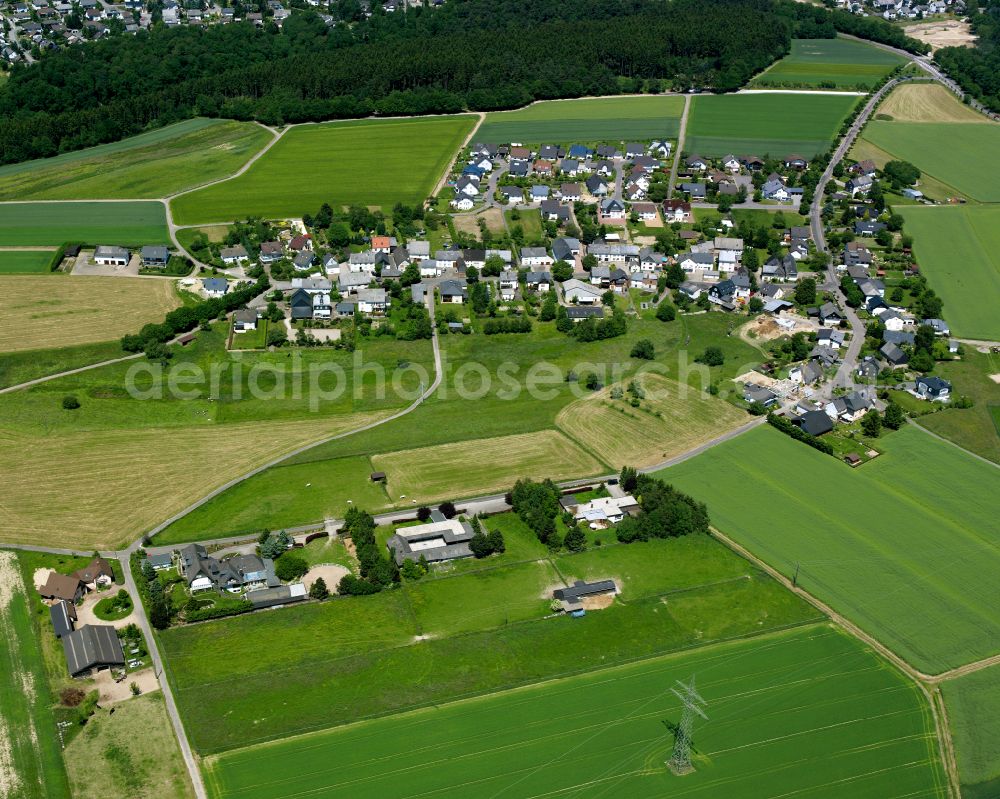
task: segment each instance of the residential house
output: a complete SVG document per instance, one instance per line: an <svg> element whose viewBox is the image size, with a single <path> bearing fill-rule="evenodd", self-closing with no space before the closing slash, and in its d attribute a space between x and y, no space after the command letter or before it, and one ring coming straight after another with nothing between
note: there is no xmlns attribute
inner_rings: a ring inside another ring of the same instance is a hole
<svg viewBox="0 0 1000 799"><path fill-rule="evenodd" d="M559 164L559 173L571 177L576 177L580 170L580 166L577 160L570 158L564 158Z"/></svg>
<svg viewBox="0 0 1000 799"><path fill-rule="evenodd" d="M510 161L508 168L508 172L511 177L518 178L527 178L531 171L531 163L526 160L515 159Z"/></svg>
<svg viewBox="0 0 1000 799"><path fill-rule="evenodd" d="M683 223L692 221L691 207L690 203L679 200L674 199L670 200L665 200L662 205L665 223L670 224L676 222Z"/></svg>
<svg viewBox="0 0 1000 799"><path fill-rule="evenodd" d="M854 231L855 235L872 237L881 231L887 229L884 223L868 219L862 220L857 220L854 225Z"/></svg>
<svg viewBox="0 0 1000 799"><path fill-rule="evenodd" d="M679 292L686 296L691 300L697 300L703 291L702 287L695 283L688 281L686 281L681 283L678 288Z"/></svg>
<svg viewBox="0 0 1000 799"><path fill-rule="evenodd" d="M602 178L597 175L591 175L585 182L585 186L588 192L593 196L601 198L607 196L609 189L608 183Z"/></svg>
<svg viewBox="0 0 1000 799"><path fill-rule="evenodd" d="M625 222L625 205L620 201L613 198L608 198L601 201L599 207L599 222L604 223L620 224Z"/></svg>
<svg viewBox="0 0 1000 799"><path fill-rule="evenodd" d="M820 436L833 430L833 420L828 414L820 410L810 410L797 417L794 421L804 433L814 436Z"/></svg>
<svg viewBox="0 0 1000 799"><path fill-rule="evenodd" d="M445 304L459 304L464 303L468 297L466 282L457 280L446 280L441 283L439 287L439 291L441 302Z"/></svg>
<svg viewBox="0 0 1000 799"><path fill-rule="evenodd" d="M143 267L148 268L165 268L169 260L169 252L167 247L162 245L149 245L141 247L140 254Z"/></svg>
<svg viewBox="0 0 1000 799"><path fill-rule="evenodd" d="M581 242L578 239L569 237L561 237L552 241L552 253L555 261L561 260L571 264L576 262L580 255L582 250Z"/></svg>
<svg viewBox="0 0 1000 799"><path fill-rule="evenodd" d="M568 303L591 304L600 303L603 292L598 288L574 278L566 281L562 284L564 300Z"/></svg>
<svg viewBox="0 0 1000 799"><path fill-rule="evenodd" d="M519 276L517 270L504 270L500 273L498 281L499 291L501 299L508 301L513 300L519 285Z"/></svg>
<svg viewBox="0 0 1000 799"><path fill-rule="evenodd" d="M832 326L839 325L846 318L835 304L827 302L822 304L818 311L818 317L821 325L828 326Z"/></svg>
<svg viewBox="0 0 1000 799"><path fill-rule="evenodd" d="M587 319L599 319L604 317L604 311L602 307L595 305L582 305L580 306L571 306L566 308L566 315L569 320L575 323L578 323Z"/></svg>
<svg viewBox="0 0 1000 799"><path fill-rule="evenodd" d="M909 360L908 355L896 344L888 342L880 347L879 352L892 368L897 368L905 366Z"/></svg>
<svg viewBox="0 0 1000 799"><path fill-rule="evenodd" d="M714 253L708 252L687 252L678 256L678 262L684 271L690 273L698 270L702 271L714 269L715 264L715 258Z"/></svg>
<svg viewBox="0 0 1000 799"><path fill-rule="evenodd" d="M587 502L577 504L572 494L562 498L563 506L573 514L576 521L592 525L605 526L611 524L616 524L629 515L637 515L639 511L639 505L633 496L629 495L618 497L606 497L596 498Z"/></svg>
<svg viewBox="0 0 1000 799"><path fill-rule="evenodd" d="M238 264L249 260L249 256L245 247L241 244L230 247L220 249L220 258L224 264L229 265Z"/></svg>
<svg viewBox="0 0 1000 799"><path fill-rule="evenodd" d="M540 203L540 214L543 221L555 222L562 224L569 222L570 216L569 207L554 199L546 199Z"/></svg>
<svg viewBox="0 0 1000 799"><path fill-rule="evenodd" d="M128 265L131 256L129 250L123 247L102 245L96 247L93 259L95 263L105 266L124 267Z"/></svg>
<svg viewBox="0 0 1000 799"><path fill-rule="evenodd" d="M789 378L794 382L804 385L811 385L820 380L823 376L823 369L814 361L811 360L806 362L792 367L789 371Z"/></svg>
<svg viewBox="0 0 1000 799"><path fill-rule="evenodd" d="M357 290L357 307L360 312L373 315L383 315L390 304L390 299L386 290L381 288L365 288Z"/></svg>
<svg viewBox="0 0 1000 799"><path fill-rule="evenodd" d="M243 332L257 330L258 317L257 310L248 308L235 311L233 318L233 327L236 332Z"/></svg>
<svg viewBox="0 0 1000 799"><path fill-rule="evenodd" d="M530 201L533 203L539 203L548 199L550 195L550 186L541 184L543 185L532 185L530 188Z"/></svg>
<svg viewBox="0 0 1000 799"><path fill-rule="evenodd" d="M866 159L852 165L848 168L848 172L852 175L863 175L870 178L874 178L876 174L877 170L875 162L870 159Z"/></svg>
<svg viewBox="0 0 1000 799"><path fill-rule="evenodd" d="M208 298L218 298L224 296L227 292L229 288L229 284L227 280L223 278L205 278L201 280L203 291Z"/></svg>
<svg viewBox="0 0 1000 799"><path fill-rule="evenodd" d="M849 423L857 421L872 407L873 403L866 395L859 391L854 391L844 396L835 398L826 404L824 410L831 419Z"/></svg>
<svg viewBox="0 0 1000 799"><path fill-rule="evenodd" d="M843 330L830 328L822 328L817 331L817 344L820 346L827 346L838 351L844 344L846 335Z"/></svg>
<svg viewBox="0 0 1000 799"><path fill-rule="evenodd" d="M144 560L143 565L147 562L154 571L165 571L173 568L173 559L172 554L167 552L156 554L148 554Z"/></svg>
<svg viewBox="0 0 1000 799"><path fill-rule="evenodd" d="M733 154L726 154L722 160L722 164L725 169L732 173L739 173L741 169L741 165L738 159Z"/></svg>
<svg viewBox="0 0 1000 799"><path fill-rule="evenodd" d="M302 250L295 255L293 259L293 266L295 270L306 272L310 271L313 267L315 260L315 256L311 250Z"/></svg>
<svg viewBox="0 0 1000 799"><path fill-rule="evenodd" d="M522 266L530 268L539 267L552 267L554 260L545 247L522 247L520 253L520 261Z"/></svg>
<svg viewBox="0 0 1000 799"><path fill-rule="evenodd" d="M711 286L709 289L708 295L710 302L717 304L727 310L731 310L735 307L734 302L736 295L737 288L733 280L728 279Z"/></svg>
<svg viewBox="0 0 1000 799"><path fill-rule="evenodd" d="M763 184L761 189L762 197L767 200L773 200L781 202L787 201L791 196L787 187L779 180L769 180Z"/></svg>
<svg viewBox="0 0 1000 799"><path fill-rule="evenodd" d="M45 599L63 600L68 602L75 603L82 599L87 590L86 585L77 577L73 575L65 575L52 571L39 591L40 596Z"/></svg>
<svg viewBox="0 0 1000 799"><path fill-rule="evenodd" d="M704 171L708 169L709 163L699 155L694 154L687 158L685 162L685 165L688 170L695 171Z"/></svg>
<svg viewBox="0 0 1000 799"><path fill-rule="evenodd" d="M630 245L618 243L613 243L597 240L588 246L588 254L593 255L601 263L610 263L625 264L631 261L637 261L639 253L639 247L635 245Z"/></svg>
<svg viewBox="0 0 1000 799"><path fill-rule="evenodd" d="M72 576L80 580L90 590L109 587L114 580L114 572L108 560L100 557L95 557L86 566L74 572Z"/></svg>
<svg viewBox="0 0 1000 799"><path fill-rule="evenodd" d="M873 184L873 179L867 175L856 175L847 182L846 188L852 198L856 197L859 194L866 195L871 191Z"/></svg>
<svg viewBox="0 0 1000 799"><path fill-rule="evenodd" d="M299 288L294 290L289 299L291 320L312 319L313 298L305 289Z"/></svg>
<svg viewBox="0 0 1000 799"><path fill-rule="evenodd" d="M752 404L756 402L766 407L770 407L778 402L778 395L773 391L767 387L751 383L745 383L744 388L743 397L746 402Z"/></svg>
<svg viewBox="0 0 1000 799"><path fill-rule="evenodd" d="M582 199L582 190L579 183L563 183L558 189L556 193L558 197L567 202L574 202Z"/></svg>
<svg viewBox="0 0 1000 799"><path fill-rule="evenodd" d="M480 192L480 179L472 175L464 175L458 179L455 185L455 192L456 196L462 196L470 198L477 197Z"/></svg>
<svg viewBox="0 0 1000 799"><path fill-rule="evenodd" d="M525 285L530 289L542 293L547 293L550 289L553 283L553 279L551 273L547 271L531 271L525 277Z"/></svg>
<svg viewBox="0 0 1000 799"><path fill-rule="evenodd" d="M803 170L808 168L808 161L800 155L794 154L785 157L784 162L785 167L790 169Z"/></svg>
<svg viewBox="0 0 1000 799"><path fill-rule="evenodd" d="M259 258L260 264L267 264L276 262L284 257L284 249L282 244L277 241L270 241L261 243Z"/></svg>
<svg viewBox="0 0 1000 799"><path fill-rule="evenodd" d="M503 201L509 204L514 205L520 204L524 202L524 195L522 189L518 186L501 186L498 191Z"/></svg>
<svg viewBox="0 0 1000 799"><path fill-rule="evenodd" d="M685 182L680 185L681 191L687 194L691 201L704 200L707 195L706 183L695 183Z"/></svg>
<svg viewBox="0 0 1000 799"><path fill-rule="evenodd" d="M659 219L657 208L656 204L651 202L634 202L631 207L631 212L637 215L643 224L656 223Z"/></svg>
<svg viewBox="0 0 1000 799"><path fill-rule="evenodd" d="M939 402L947 402L950 398L951 384L947 381L939 377L933 376L922 376L917 378L914 391L915 395L922 399Z"/></svg>

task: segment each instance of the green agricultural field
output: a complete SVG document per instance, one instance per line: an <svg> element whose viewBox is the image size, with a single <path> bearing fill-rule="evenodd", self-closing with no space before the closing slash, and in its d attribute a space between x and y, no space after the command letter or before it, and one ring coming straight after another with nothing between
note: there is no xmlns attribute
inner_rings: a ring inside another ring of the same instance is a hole
<svg viewBox="0 0 1000 799"><path fill-rule="evenodd" d="M41 644L32 621L28 589L22 579L15 553L0 550L0 709L0 795L25 799L68 799L70 793L51 706L52 702L41 651Z"/></svg>
<svg viewBox="0 0 1000 799"><path fill-rule="evenodd" d="M0 353L0 389L82 366L122 357L127 353L122 352L119 341L103 342L102 343L34 350Z"/></svg>
<svg viewBox="0 0 1000 799"><path fill-rule="evenodd" d="M934 178L981 202L1000 202L1000 162L994 158L982 157L982 154L1000 151L1000 125L984 121L980 124L937 122L921 123L874 120L868 123L863 132L863 138L899 159L909 161Z"/></svg>
<svg viewBox="0 0 1000 799"><path fill-rule="evenodd" d="M358 799L427 796L456 799L472 795L523 799L542 796L738 796L747 799L788 796L871 798L948 796L927 702L911 684L855 642L825 624L598 671L576 677L233 752L205 762L209 793L217 799L234 799L251 795L265 799L348 794ZM695 722L693 737L695 773L678 778L665 767L674 741L670 728L680 720L680 702L669 689L694 675L709 718Z"/></svg>
<svg viewBox="0 0 1000 799"><path fill-rule="evenodd" d="M997 480L995 468L910 426L878 441L884 454L856 471L767 427L754 430L657 475L709 504L714 525L791 578L798 568L798 584L833 606L923 672L936 673L997 653L1000 611L990 591L1000 567L1000 550L997 546L994 496L983 489Z"/></svg>
<svg viewBox="0 0 1000 799"><path fill-rule="evenodd" d="M272 138L270 132L255 123L200 118L185 121L117 142L48 158L0 167L0 200L79 199L117 198L126 199L160 198L234 173Z"/></svg>
<svg viewBox="0 0 1000 799"><path fill-rule="evenodd" d="M1000 296L1000 207L967 205L946 207L902 206L897 209L905 218L905 230L914 238L914 252L923 273L944 302L945 316L954 335L964 338L1000 341L1000 316L997 312L997 301Z"/></svg>
<svg viewBox="0 0 1000 799"><path fill-rule="evenodd" d="M48 250L9 250L0 252L0 274L36 274L49 272L54 255L54 251Z"/></svg>
<svg viewBox="0 0 1000 799"><path fill-rule="evenodd" d="M833 86L837 88L869 88L877 83L895 67L906 62L901 56L860 41L839 38L835 39L793 39L790 54L777 62L751 82L756 86Z"/></svg>
<svg viewBox="0 0 1000 799"><path fill-rule="evenodd" d="M404 120L364 120L292 127L273 148L240 177L178 197L171 204L177 224L198 224L261 216L267 218L301 217L305 213L315 213L325 201L336 207L357 204L389 208L397 202L413 205L421 203L431 193L474 124L475 117L465 115Z"/></svg>
<svg viewBox="0 0 1000 799"><path fill-rule="evenodd" d="M104 203L98 202L33 203L29 202L8 203L0 207L0 246L57 246L67 242L131 246L168 241L165 212L162 203L149 201Z"/></svg>
<svg viewBox="0 0 1000 799"><path fill-rule="evenodd" d="M833 141L842 123L860 98L850 95L759 93L755 94L699 95L692 99L684 147L688 152L710 157L731 153L780 156L795 153L808 158L826 151Z"/></svg>
<svg viewBox="0 0 1000 799"><path fill-rule="evenodd" d="M538 102L520 110L489 113L475 135L477 141L500 143L518 142L538 144L547 143L567 144L592 141L619 141L664 138L677 139L684 98L676 96L629 96L575 100L565 100Z"/></svg>
<svg viewBox="0 0 1000 799"><path fill-rule="evenodd" d="M633 579L643 597L625 599L582 619L544 618L549 591L560 584L558 571L530 539L531 532L505 521L504 531L511 551L488 560L464 562L452 572L435 569L430 577L372 597L349 597L170 630L160 635L167 666L189 734L200 753L208 754L415 707L495 691L715 641L759 633L817 619L817 611L717 543L707 539L701 546L679 539L638 544L630 569L617 574L628 553L615 554L622 545L607 546L586 556L596 562L608 557L606 571L623 579L627 598ZM268 640L266 651L251 661L237 662L220 654ZM270 697L265 708L252 699L263 692Z"/></svg>
<svg viewBox="0 0 1000 799"><path fill-rule="evenodd" d="M955 747L964 799L992 799L1000 793L1000 666L997 665L944 682L942 687Z"/></svg>

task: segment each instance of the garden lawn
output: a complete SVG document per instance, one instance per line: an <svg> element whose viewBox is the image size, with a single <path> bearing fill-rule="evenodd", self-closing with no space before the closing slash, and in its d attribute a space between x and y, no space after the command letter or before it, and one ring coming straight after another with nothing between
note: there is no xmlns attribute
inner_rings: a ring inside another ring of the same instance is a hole
<svg viewBox="0 0 1000 799"><path fill-rule="evenodd" d="M150 201L108 203L94 202L35 203L29 202L8 203L0 206L0 246L57 246L67 242L83 243L92 245L109 244L125 246L139 246L153 242L164 242L169 240L163 203Z"/></svg>
<svg viewBox="0 0 1000 799"><path fill-rule="evenodd" d="M994 666L944 682L941 688L945 701L952 733L962 787L962 796L966 799L992 799L1000 793L1000 666Z"/></svg>
<svg viewBox="0 0 1000 799"><path fill-rule="evenodd" d="M0 275L9 274L34 274L50 272L51 264L55 253L51 250L9 250L0 252Z"/></svg>
<svg viewBox="0 0 1000 799"><path fill-rule="evenodd" d="M564 144L600 141L650 140L677 137L684 99L677 96L627 96L616 97L538 102L519 110L489 113L475 135L476 140L495 144L517 142L536 144Z"/></svg>
<svg viewBox="0 0 1000 799"><path fill-rule="evenodd" d="M321 521L326 518L342 518L347 509L353 505L375 513L388 506L388 498L381 484L372 482L369 478L372 469L369 459L362 455L303 464L280 466L254 476L208 502L170 526L156 537L157 544L162 545L276 529Z"/></svg>
<svg viewBox="0 0 1000 799"><path fill-rule="evenodd" d="M512 564L501 559L482 561L482 570L404 585L403 589L368 597L349 597L170 630L161 635L168 669L187 728L198 751L208 754L401 710L499 690L685 648L692 645L763 632L816 619L815 610L767 577L720 582L733 574L729 561L740 560L717 543L709 542L724 554L707 556L703 574L706 585L672 595L666 604L658 596L621 602L581 619L545 618L542 590L559 584L547 562ZM220 656L265 640L269 643L250 664ZM659 594L690 583L665 567ZM670 563L676 542L669 541L645 549ZM264 706L253 700L263 692L270 698Z"/></svg>
<svg viewBox="0 0 1000 799"><path fill-rule="evenodd" d="M387 474L387 491L391 499L406 499L419 502L445 497L460 498L504 490L523 477L560 479L597 475L607 470L603 464L559 432L550 430L533 433L447 444L415 450L407 450L372 456L372 463L376 470Z"/></svg>
<svg viewBox="0 0 1000 799"><path fill-rule="evenodd" d="M860 98L851 95L755 93L751 94L701 95L692 98L684 147L689 153L712 157L720 157L729 153L781 157L794 153L809 158L828 150L846 117Z"/></svg>
<svg viewBox="0 0 1000 799"><path fill-rule="evenodd" d="M798 585L827 602L924 673L938 673L997 653L1000 637L1000 611L995 590L1000 561L995 522L996 506L992 493L983 489L997 480L995 468L911 426L878 440L882 456L856 470L766 427L754 430L656 475L709 504L713 525L790 577L798 570Z"/></svg>
<svg viewBox="0 0 1000 799"><path fill-rule="evenodd" d="M48 158L0 167L0 200L121 198L125 199L160 198L234 173L272 138L270 132L255 123L199 118L185 121L116 142Z"/></svg>
<svg viewBox="0 0 1000 799"><path fill-rule="evenodd" d="M416 206L424 201L444 173L476 119L470 115L413 119L365 120L292 127L260 160L238 178L186 194L171 201L176 223L193 224L234 220L256 215L268 218L298 217L316 212L325 201L336 207L354 204L390 208L397 202Z"/></svg>
<svg viewBox="0 0 1000 799"><path fill-rule="evenodd" d="M204 763L209 792L216 799L252 796L268 799L347 794L358 799L381 799L424 796L459 799L472 795L521 799L542 796L736 796L751 799L779 796L842 797L846 788L857 799L947 796L945 777L938 756L929 709L917 690L869 651L828 625L816 626L595 671L580 676L232 752ZM665 766L673 745L671 729L681 718L680 700L669 689L693 676L706 703L707 720L697 719L693 729L694 772L680 778Z"/></svg>
<svg viewBox="0 0 1000 799"><path fill-rule="evenodd" d="M793 39L790 53L752 81L754 86L830 86L847 89L856 88L866 89L875 85L896 66L906 62L903 57L863 42L847 39L837 38L833 39Z"/></svg>
<svg viewBox="0 0 1000 799"><path fill-rule="evenodd" d="M1000 298L1000 206L979 206L967 205L946 207L902 206L897 209L904 217L906 232L913 236L915 256L930 285L944 301L944 314L953 335L964 338L1000 341L1000 316L997 312L997 303Z"/></svg>
<svg viewBox="0 0 1000 799"><path fill-rule="evenodd" d="M976 200L983 202L1000 202L1000 160L983 155L1000 151L1000 125L985 120L980 124L938 122L934 123L917 123L873 120L865 127L863 135L865 139L899 159L911 162L922 171Z"/></svg>
<svg viewBox="0 0 1000 799"><path fill-rule="evenodd" d="M121 277L25 275L0 275L0 352L67 347L102 342L136 332L146 323L161 322L166 313L181 305L172 281Z"/></svg>
<svg viewBox="0 0 1000 799"><path fill-rule="evenodd" d="M28 592L35 589L24 584L15 553L0 550L0 710L0 796L22 799L68 799L70 794L51 706L52 702L41 651L41 642L32 621Z"/></svg>

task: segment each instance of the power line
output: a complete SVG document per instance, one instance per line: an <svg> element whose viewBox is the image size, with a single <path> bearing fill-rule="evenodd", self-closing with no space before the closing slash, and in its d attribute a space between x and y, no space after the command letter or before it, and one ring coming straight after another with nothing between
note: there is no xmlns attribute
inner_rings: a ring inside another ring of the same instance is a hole
<svg viewBox="0 0 1000 799"><path fill-rule="evenodd" d="M680 681L676 681L681 690L671 689L672 693L680 699L683 705L683 710L681 720L675 731L675 739L672 754L667 763L668 768L676 775L681 776L693 772L694 768L691 763L692 735L695 713L707 721L708 717L701 707L707 704L697 691L695 687L695 679L693 675L687 684Z"/></svg>

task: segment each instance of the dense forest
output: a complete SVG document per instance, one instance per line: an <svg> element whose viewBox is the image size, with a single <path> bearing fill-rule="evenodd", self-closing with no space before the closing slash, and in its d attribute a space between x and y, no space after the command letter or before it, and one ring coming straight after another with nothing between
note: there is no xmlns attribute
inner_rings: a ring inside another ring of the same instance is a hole
<svg viewBox="0 0 1000 799"><path fill-rule="evenodd" d="M15 66L0 93L0 163L16 162L116 140L145 129L197 115L257 120L269 124L380 115L440 113L514 108L537 99L698 87L718 91L734 90L789 50L791 36L827 37L842 29L897 44L916 45L890 25L783 0L450 0L438 9L420 8L330 27L314 12L295 13L279 28L270 20L260 29L249 23L200 27L155 28L133 35L115 36L49 53L36 64Z"/></svg>
<svg viewBox="0 0 1000 799"><path fill-rule="evenodd" d="M935 60L968 93L994 112L1000 112L1000 0L968 0L967 4L972 29L978 40L975 48L951 47L941 49L935 55Z"/></svg>

